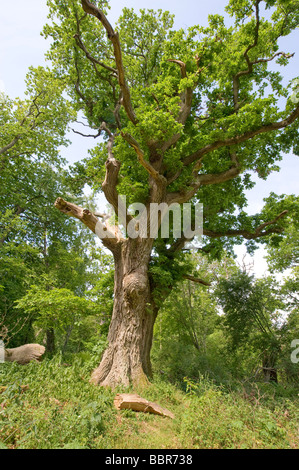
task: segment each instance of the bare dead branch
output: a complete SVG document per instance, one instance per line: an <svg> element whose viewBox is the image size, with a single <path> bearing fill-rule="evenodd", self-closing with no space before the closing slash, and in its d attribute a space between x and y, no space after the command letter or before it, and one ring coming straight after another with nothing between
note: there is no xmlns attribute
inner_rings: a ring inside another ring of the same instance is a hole
<svg viewBox="0 0 299 470"><path fill-rule="evenodd" d="M55 201L55 207L61 212L71 217L78 219L94 233L100 235L96 229L97 224L99 223L99 219L90 211L88 209L84 209L72 203L66 201L60 197ZM103 228L106 233L106 237L101 239L104 246L114 253L117 249L120 242L121 241L117 235L111 231L108 226Z"/></svg>
<svg viewBox="0 0 299 470"><path fill-rule="evenodd" d="M132 219L131 215L127 211L126 207L123 206L119 207L120 202L121 203L117 189L118 180L121 163L114 157L113 150L113 146L115 137L112 133L107 126L105 122L103 122L100 127L100 131L104 130L109 136L107 147L108 153L108 157L105 164L106 168L106 172L105 179L102 185L103 191L107 200L112 206L116 214L116 215L120 215L120 210L123 218L125 217L127 225Z"/></svg>
<svg viewBox="0 0 299 470"><path fill-rule="evenodd" d="M85 134L72 128L71 131L83 137L88 138L92 138L96 139L97 138L101 135L101 131L100 131L96 134Z"/></svg>

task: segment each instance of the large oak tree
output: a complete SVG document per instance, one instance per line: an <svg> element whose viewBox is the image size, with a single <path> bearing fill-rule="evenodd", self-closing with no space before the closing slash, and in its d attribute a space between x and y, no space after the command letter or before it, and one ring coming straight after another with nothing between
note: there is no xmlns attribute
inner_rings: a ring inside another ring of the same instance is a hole
<svg viewBox="0 0 299 470"><path fill-rule="evenodd" d="M250 246L259 239L277 240L288 217L287 208L276 210L275 197L270 197L263 212L251 217L245 212L246 200L244 191L252 187L250 173L256 171L263 180L273 171L284 152L298 152L299 106L291 87L283 85L282 75L270 65L286 66L293 57L292 51L279 50L279 38L289 35L299 24L298 0L231 0L226 9L232 19L232 26L226 26L223 16L210 15L208 27L195 26L186 30L173 30L173 17L168 12L143 10L138 14L126 7L115 28L108 22L106 1L71 0L48 0L51 22L45 27L44 34L53 39L49 55L57 74L67 82L67 91L84 120L76 132L99 140L89 158L77 165L76 181L92 182L94 188L102 190L108 202L119 216L119 195L126 195L128 205L134 202L143 203L148 210L151 204L199 202L204 204L202 253L217 256L245 238ZM198 282L205 282L188 270L185 253L188 240L184 237L141 237L136 224L137 237L127 236L126 230L115 230L115 237L102 237L103 245L113 253L115 266L114 306L108 337L109 345L92 377L94 383L112 387L146 382L151 373L150 354L154 325L161 304L175 284L185 276ZM55 205L61 212L78 219L95 232L97 226L106 223L99 215L59 198ZM136 218L128 209L125 224L135 224ZM107 225L106 235L114 229Z"/></svg>

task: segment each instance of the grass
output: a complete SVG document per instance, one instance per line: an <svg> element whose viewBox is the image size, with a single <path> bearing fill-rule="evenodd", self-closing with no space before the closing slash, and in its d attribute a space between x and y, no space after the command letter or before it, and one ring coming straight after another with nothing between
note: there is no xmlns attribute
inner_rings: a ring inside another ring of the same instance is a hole
<svg viewBox="0 0 299 470"><path fill-rule="evenodd" d="M261 449L265 448L282 449L293 449L298 448L299 409L298 390L270 384L255 384L245 387L241 385L230 390L227 386L217 386L209 379L201 377L196 381L185 380L185 389L163 381L158 376L146 389L134 391L147 399L157 403L173 412L175 416L174 420L144 413L137 413L129 410L117 411L113 406L113 399L116 392L89 384L90 373L95 365L88 355L80 354L68 359L68 363L60 356L45 360L40 364L32 363L26 366L8 363L0 364L0 448L19 449L174 449Z"/></svg>

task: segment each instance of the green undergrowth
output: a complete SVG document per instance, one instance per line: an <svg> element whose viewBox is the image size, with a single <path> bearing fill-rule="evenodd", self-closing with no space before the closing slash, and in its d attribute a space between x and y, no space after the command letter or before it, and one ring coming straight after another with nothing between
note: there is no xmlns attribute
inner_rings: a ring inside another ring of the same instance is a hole
<svg viewBox="0 0 299 470"><path fill-rule="evenodd" d="M0 364L0 448L17 449L164 449L195 449L282 448L287 449L298 448L299 406L298 389L271 384L239 384L231 389L227 386L217 385L207 377L199 376L198 380L185 379L179 387L156 377L146 389L133 391L175 413L174 419L127 410L119 411L114 408L113 399L118 390L113 391L89 384L90 373L96 362L83 353L65 358L59 355L51 359L47 358L40 364L32 363L26 366L8 363ZM126 392L134 390L121 390Z"/></svg>

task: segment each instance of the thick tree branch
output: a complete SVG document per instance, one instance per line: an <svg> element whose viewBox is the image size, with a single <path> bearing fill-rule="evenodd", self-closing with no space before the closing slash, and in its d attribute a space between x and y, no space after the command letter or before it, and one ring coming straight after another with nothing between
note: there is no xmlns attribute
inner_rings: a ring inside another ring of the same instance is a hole
<svg viewBox="0 0 299 470"><path fill-rule="evenodd" d="M186 191L182 192L170 193L167 194L167 202L170 204L175 202L182 203L186 202L195 196L201 186L205 185L218 184L223 183L232 179L238 176L241 172L241 167L237 158L237 155L234 153L230 155L232 162L232 166L227 170L219 173L211 174L197 174L197 173L201 166L201 160L196 164L193 171L194 177L194 181L190 184L190 188Z"/></svg>
<svg viewBox="0 0 299 470"><path fill-rule="evenodd" d="M255 2L256 14L256 20L255 35L253 44L249 45L244 53L244 57L246 61L248 66L248 70L239 72L234 76L233 81L233 87L234 107L236 112L238 111L239 107L238 94L239 96L239 78L244 75L252 73L253 65L248 55L249 51L257 46L259 37L260 20L259 11L259 5L262 0L258 0Z"/></svg>
<svg viewBox="0 0 299 470"><path fill-rule="evenodd" d="M93 232L99 236L99 230L97 230L97 225L100 224L103 232L105 232L105 237L101 238L104 246L113 252L115 252L121 240L119 239L118 234L114 232L107 226L105 227L93 213L87 209L84 209L72 203L66 201L60 197L55 201L55 207L61 212L67 215L75 218L79 220Z"/></svg>
<svg viewBox="0 0 299 470"><path fill-rule="evenodd" d="M114 157L113 150L113 146L115 137L112 133L107 126L105 122L102 122L100 129L100 133L103 129L107 133L109 137L107 147L108 153L108 157L105 164L106 168L106 172L105 179L102 185L103 191L107 200L112 206L117 216L121 216L123 221L126 220L126 223L129 223L132 218L128 213L126 207L123 206L120 200L119 195L117 189L118 180L121 163ZM121 207L118 205L121 204Z"/></svg>
<svg viewBox="0 0 299 470"><path fill-rule="evenodd" d="M190 242L194 239L188 239L184 236L182 236L182 237L176 240L170 247L167 251L167 253L172 254L174 254L182 250L183 250L184 247L186 243Z"/></svg>
<svg viewBox="0 0 299 470"><path fill-rule="evenodd" d="M10 143L0 149L0 155L1 155L5 153L9 150L14 146L15 146L17 142L21 139L22 135L20 134L18 134L18 135L14 137Z"/></svg>
<svg viewBox="0 0 299 470"><path fill-rule="evenodd" d="M177 118L177 122L183 125L186 123L187 119L190 114L192 105L193 93L193 89L189 87L181 94L181 101L179 113ZM166 143L165 141L161 149L162 153L166 152L171 146L175 145L180 138L182 134L178 133L170 138ZM169 59L168 62L172 62L180 66L182 79L187 77L186 67L185 63L179 60L173 59Z"/></svg>
<svg viewBox="0 0 299 470"><path fill-rule="evenodd" d="M253 73L253 66L261 63L265 63L273 61L276 57L282 56L287 59L291 58L296 54L289 54L282 52L278 52L273 55L273 56L269 58L259 59L252 61L247 60L248 65L248 69L243 71L239 71L233 78L233 89L234 111L238 112L242 104L242 101L240 104L239 99L240 77L248 75L252 73Z"/></svg>
<svg viewBox="0 0 299 470"><path fill-rule="evenodd" d="M123 105L125 109L127 115L131 122L136 125L138 121L136 116L132 105L131 100L130 90L126 81L125 72L122 59L122 54L120 42L118 33L114 31L113 27L111 25L102 11L98 8L92 3L88 0L81 0L82 6L84 11L89 14L94 16L100 21L106 30L109 39L113 45L114 53L118 75L118 80L123 96Z"/></svg>
<svg viewBox="0 0 299 470"><path fill-rule="evenodd" d="M236 177L241 173L241 169L240 165L233 165L229 170L216 174L204 174L198 175L196 182L197 182L198 187L202 185L218 184L223 183L230 180L235 178Z"/></svg>

